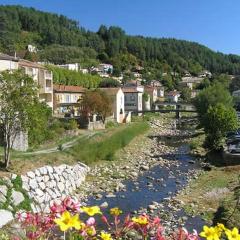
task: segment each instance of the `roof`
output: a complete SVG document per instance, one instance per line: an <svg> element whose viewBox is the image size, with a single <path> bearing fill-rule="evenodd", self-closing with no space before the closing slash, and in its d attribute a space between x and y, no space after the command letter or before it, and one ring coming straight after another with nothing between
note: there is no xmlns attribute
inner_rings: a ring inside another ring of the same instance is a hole
<svg viewBox="0 0 240 240"><path fill-rule="evenodd" d="M181 94L177 91L169 91L171 92L167 93L167 96L176 96Z"/></svg>
<svg viewBox="0 0 240 240"><path fill-rule="evenodd" d="M136 87L123 87L122 90L124 93L139 93L141 92L137 90Z"/></svg>
<svg viewBox="0 0 240 240"><path fill-rule="evenodd" d="M81 93L85 92L86 89L80 86L70 86L64 85L54 84L53 87L54 91L57 92L61 92L65 93L63 92L74 93Z"/></svg>
<svg viewBox="0 0 240 240"><path fill-rule="evenodd" d="M106 92L107 95L116 95L119 91L121 88L117 87L119 88L99 88L99 90Z"/></svg>
<svg viewBox="0 0 240 240"><path fill-rule="evenodd" d="M140 81L136 80L132 80L128 81L127 83L125 83L124 87L128 87L126 88L132 87L141 86L141 85Z"/></svg>
<svg viewBox="0 0 240 240"><path fill-rule="evenodd" d="M45 67L37 63L22 59L20 59L19 64L19 66L28 67L36 68L47 69Z"/></svg>
<svg viewBox="0 0 240 240"><path fill-rule="evenodd" d="M0 53L0 60L6 60L13 61L17 61L20 59L17 58L6 54Z"/></svg>

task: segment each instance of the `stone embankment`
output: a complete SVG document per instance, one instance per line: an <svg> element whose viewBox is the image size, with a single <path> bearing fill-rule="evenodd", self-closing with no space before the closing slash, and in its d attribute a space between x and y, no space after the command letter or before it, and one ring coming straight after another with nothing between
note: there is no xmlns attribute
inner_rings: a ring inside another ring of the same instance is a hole
<svg viewBox="0 0 240 240"><path fill-rule="evenodd" d="M89 171L89 167L84 164L79 162L79 163L73 166L65 165L61 165L57 167L47 166L42 167L33 171L27 172L26 176L21 176L22 180L22 185L23 189L27 191L30 198L34 200L35 204L31 205L34 211L38 211L42 210L44 211L48 211L49 203L73 194L73 193L84 181L86 176Z"/></svg>
<svg viewBox="0 0 240 240"><path fill-rule="evenodd" d="M89 167L84 164L79 162L79 163L73 166L65 165L61 165L56 167L46 166L40 168L33 171L28 172L23 176L12 175L11 179L5 178L0 180L0 228L14 219L14 213L18 211L25 210L27 205L35 212L45 211L47 212L51 203L60 199L73 195L75 190L80 187L89 171Z"/></svg>

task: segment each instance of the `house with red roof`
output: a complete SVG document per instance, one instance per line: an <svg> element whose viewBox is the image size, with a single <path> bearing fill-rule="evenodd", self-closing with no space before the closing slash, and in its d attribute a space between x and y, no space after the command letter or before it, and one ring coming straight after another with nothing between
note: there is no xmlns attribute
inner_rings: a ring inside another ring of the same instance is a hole
<svg viewBox="0 0 240 240"><path fill-rule="evenodd" d="M78 86L70 86L64 85L54 84L53 89L53 93L54 97L53 98L54 102L53 107L54 105L54 115L59 116L79 116L80 114L80 103L84 94L86 90L85 88Z"/></svg>

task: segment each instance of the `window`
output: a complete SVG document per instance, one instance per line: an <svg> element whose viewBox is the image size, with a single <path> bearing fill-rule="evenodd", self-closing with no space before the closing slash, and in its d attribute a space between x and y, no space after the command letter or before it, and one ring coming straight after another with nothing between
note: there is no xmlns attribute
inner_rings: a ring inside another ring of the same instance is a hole
<svg viewBox="0 0 240 240"><path fill-rule="evenodd" d="M71 96L70 95L66 95L66 103L70 103L71 101Z"/></svg>
<svg viewBox="0 0 240 240"><path fill-rule="evenodd" d="M135 101L135 96L133 95L131 95L130 98L131 101Z"/></svg>

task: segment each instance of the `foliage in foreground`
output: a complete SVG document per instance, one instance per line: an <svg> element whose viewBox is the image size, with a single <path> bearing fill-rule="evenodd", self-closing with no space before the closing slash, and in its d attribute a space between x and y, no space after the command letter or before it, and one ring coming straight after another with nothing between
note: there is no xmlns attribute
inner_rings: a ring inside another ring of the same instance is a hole
<svg viewBox="0 0 240 240"><path fill-rule="evenodd" d="M233 107L233 100L229 92L226 88L226 84L222 80L223 84L216 83L202 90L196 98L194 102L198 113L201 126L203 127L207 135L206 142L208 147L218 150L217 149L221 148L225 136L228 131L234 130L238 128L237 117L236 112Z"/></svg>
<svg viewBox="0 0 240 240"><path fill-rule="evenodd" d="M164 230L161 221L158 217L151 217L146 214L139 215L133 217L128 214L124 217L122 210L117 207L111 208L108 214L103 213L101 209L97 206L83 206L77 201L67 197L62 201L58 203L53 203L50 207L50 213L38 213L26 212L17 214L17 218L21 225L23 236L12 236L14 240L21 240L25 239L32 240L37 240L60 239L62 235L64 240L95 240L99 239L103 240L122 239L139 239L148 240L146 239L157 240L173 239L182 240L198 240L200 236L209 240L217 240L221 239L236 240L240 239L238 228L228 229L222 224L217 224L216 227L210 227L204 226L203 230L199 235L194 229L193 233L189 233L185 228L181 228L178 230L167 235ZM6 234L4 239L10 239Z"/></svg>
<svg viewBox="0 0 240 240"><path fill-rule="evenodd" d="M92 141L87 139L83 140L77 145L72 148L71 153L72 154L82 161L88 164L100 160L114 160L114 155L116 151L120 149L125 147L133 138L145 132L150 126L145 122L138 122L140 123L135 123L128 126L122 130L121 128L110 136L105 137L107 138L102 138L98 141Z"/></svg>
<svg viewBox="0 0 240 240"><path fill-rule="evenodd" d="M225 136L228 131L232 131L238 128L238 123L236 111L232 108L227 107L222 104L217 104L217 105L213 107L211 105L208 109L207 113L206 113L203 121L204 125L204 128L207 135L207 139L206 139L208 146L212 146L215 150L219 148L223 145L223 141Z"/></svg>
<svg viewBox="0 0 240 240"><path fill-rule="evenodd" d="M3 142L4 152L3 156L4 164L6 168L9 166L10 160L10 150L16 138L17 134L26 131L31 120L34 115L34 109L38 101L37 96L37 87L35 83L32 78L23 73L24 72L20 70L12 72L7 71L1 72L0 79L1 92L0 97L0 121L1 129L3 136Z"/></svg>

